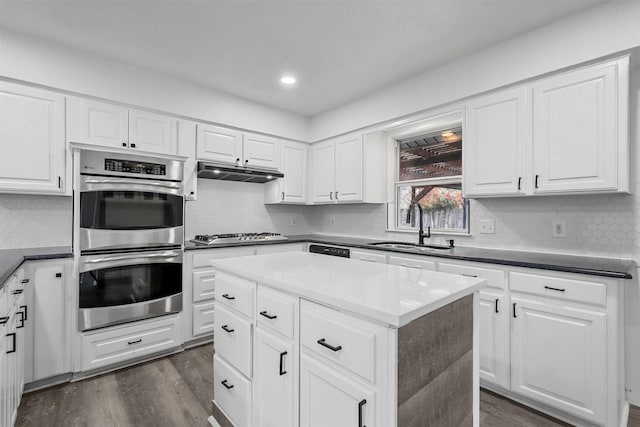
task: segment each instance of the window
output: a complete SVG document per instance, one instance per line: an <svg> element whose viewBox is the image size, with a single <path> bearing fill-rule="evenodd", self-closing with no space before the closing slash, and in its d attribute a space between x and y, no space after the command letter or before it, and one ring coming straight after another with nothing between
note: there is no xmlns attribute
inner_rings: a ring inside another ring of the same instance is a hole
<svg viewBox="0 0 640 427"><path fill-rule="evenodd" d="M469 233L469 202L462 197L461 181L462 169L462 128L459 126L416 136L397 138L397 177L395 185L396 195L395 223L394 228L398 230L413 230L419 227L418 208L408 218L409 206L412 201L417 201L423 212L423 225L425 229L430 226L433 232Z"/></svg>

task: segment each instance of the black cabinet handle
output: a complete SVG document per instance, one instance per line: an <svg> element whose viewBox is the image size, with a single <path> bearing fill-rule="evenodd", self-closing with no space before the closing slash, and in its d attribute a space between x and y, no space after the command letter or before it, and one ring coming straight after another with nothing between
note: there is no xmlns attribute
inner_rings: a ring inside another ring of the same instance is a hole
<svg viewBox="0 0 640 427"><path fill-rule="evenodd" d="M221 383L226 389L231 389L235 386L234 385L230 384L228 384L228 380L224 379Z"/></svg>
<svg viewBox="0 0 640 427"><path fill-rule="evenodd" d="M363 425L363 407L367 402L365 398L358 403L358 426L361 427L367 427Z"/></svg>
<svg viewBox="0 0 640 427"><path fill-rule="evenodd" d="M565 292L565 289L560 288L550 287L545 285L544 288L550 290L561 292Z"/></svg>
<svg viewBox="0 0 640 427"><path fill-rule="evenodd" d="M28 314L27 316L28 309L26 305L19 306L21 307L19 308L23 309L24 317L25 322L27 319L28 321Z"/></svg>
<svg viewBox="0 0 640 427"><path fill-rule="evenodd" d="M56 278L60 278L62 277L62 273L56 273L55 276Z"/></svg>
<svg viewBox="0 0 640 427"><path fill-rule="evenodd" d="M521 183L522 177L518 177L518 179L517 190L521 190Z"/></svg>
<svg viewBox="0 0 640 427"><path fill-rule="evenodd" d="M498 306L499 302L499 298L496 298L495 301L495 313L499 313L499 308Z"/></svg>
<svg viewBox="0 0 640 427"><path fill-rule="evenodd" d="M29 283L29 280L31 279L24 279L19 283L24 284Z"/></svg>
<svg viewBox="0 0 640 427"><path fill-rule="evenodd" d="M268 311L261 311L259 314L271 320L276 319L277 317L277 315L270 315L266 312Z"/></svg>
<svg viewBox="0 0 640 427"><path fill-rule="evenodd" d="M131 143L130 146L132 148L136 148L136 144L135 143Z"/></svg>
<svg viewBox="0 0 640 427"><path fill-rule="evenodd" d="M6 316L4 317L0 317L0 325L5 324L8 322L9 318L10 317Z"/></svg>
<svg viewBox="0 0 640 427"><path fill-rule="evenodd" d="M538 183L539 175L535 175L535 183L534 185L536 189L539 188Z"/></svg>
<svg viewBox="0 0 640 427"><path fill-rule="evenodd" d="M141 338L133 341L128 341L128 345L131 345L136 344L142 342L142 339Z"/></svg>
<svg viewBox="0 0 640 427"><path fill-rule="evenodd" d="M339 192L337 191L335 191L335 199L338 200L339 200Z"/></svg>
<svg viewBox="0 0 640 427"><path fill-rule="evenodd" d="M330 200L333 200L333 192L330 192Z"/></svg>
<svg viewBox="0 0 640 427"><path fill-rule="evenodd" d="M461 275L468 277L475 278L479 277L476 275L461 273Z"/></svg>
<svg viewBox="0 0 640 427"><path fill-rule="evenodd" d="M5 335L8 337L11 336L12 338L12 345L13 349L10 351L5 352L8 354L17 352L16 351L16 347L17 349L16 342L16 333L10 333Z"/></svg>
<svg viewBox="0 0 640 427"><path fill-rule="evenodd" d="M126 142L122 142L122 146L125 147L127 146Z"/></svg>
<svg viewBox="0 0 640 427"><path fill-rule="evenodd" d="M283 191L281 194L281 200L283 200L284 202L285 194Z"/></svg>
<svg viewBox="0 0 640 427"><path fill-rule="evenodd" d="M20 325L15 327L17 328L16 329L24 328L24 322L25 320L24 313L20 311L19 311L15 314L17 314L20 316L19 323L20 321Z"/></svg>
<svg viewBox="0 0 640 427"><path fill-rule="evenodd" d="M284 371L284 356L287 355L287 351L280 353L280 357L279 374L280 376L284 375L288 372Z"/></svg>
<svg viewBox="0 0 640 427"><path fill-rule="evenodd" d="M23 290L21 289L17 289L19 290L14 290L12 293L12 294L17 295L22 294L23 292Z"/></svg>
<svg viewBox="0 0 640 427"><path fill-rule="evenodd" d="M231 329L227 326L229 325L224 325L220 328L222 329L228 333L232 333L236 330L232 329Z"/></svg>
<svg viewBox="0 0 640 427"><path fill-rule="evenodd" d="M58 188L61 189L62 187L62 179L60 175L58 178Z"/></svg>
<svg viewBox="0 0 640 427"><path fill-rule="evenodd" d="M326 344L326 340L324 338L317 340L317 343L335 352L340 351L342 348L342 346L340 345L334 347L327 343Z"/></svg>
<svg viewBox="0 0 640 427"><path fill-rule="evenodd" d="M236 298L232 296L231 296L228 294L223 294L222 297L228 300L233 300Z"/></svg>
<svg viewBox="0 0 640 427"><path fill-rule="evenodd" d="M513 317L516 318L517 318L516 309L516 303L513 303Z"/></svg>

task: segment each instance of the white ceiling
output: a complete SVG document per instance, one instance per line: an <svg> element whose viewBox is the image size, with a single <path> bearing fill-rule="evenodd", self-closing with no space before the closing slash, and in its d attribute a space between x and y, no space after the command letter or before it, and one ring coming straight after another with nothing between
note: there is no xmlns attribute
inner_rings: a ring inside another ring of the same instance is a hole
<svg viewBox="0 0 640 427"><path fill-rule="evenodd" d="M0 1L0 26L130 64L149 69L200 85L307 116L313 116L355 99L566 16L604 2L604 0L411 0L255 1L86 1ZM296 75L299 82L295 88L285 89L278 84L279 75L286 72Z"/></svg>

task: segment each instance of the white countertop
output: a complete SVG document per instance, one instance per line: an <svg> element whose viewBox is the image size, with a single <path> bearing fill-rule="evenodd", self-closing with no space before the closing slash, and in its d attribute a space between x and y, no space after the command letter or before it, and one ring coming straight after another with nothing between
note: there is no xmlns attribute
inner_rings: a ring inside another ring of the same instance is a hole
<svg viewBox="0 0 640 427"><path fill-rule="evenodd" d="M345 311L351 312L375 321L395 327L401 327L422 316L476 291L485 286L486 281L482 279L404 267L302 252L290 252L212 260L211 265L220 271L229 273Z"/></svg>

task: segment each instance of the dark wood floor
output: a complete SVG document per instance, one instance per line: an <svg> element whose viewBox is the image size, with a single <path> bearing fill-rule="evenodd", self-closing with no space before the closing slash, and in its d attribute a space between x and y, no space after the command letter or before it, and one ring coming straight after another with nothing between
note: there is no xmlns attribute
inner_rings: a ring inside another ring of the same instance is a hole
<svg viewBox="0 0 640 427"><path fill-rule="evenodd" d="M138 427L209 426L207 419L210 413L213 384L212 345L208 344L160 359L79 382L65 384L24 395L18 412L17 427L61 427ZM520 405L487 391L482 391L480 424L484 427L550 427L568 425L532 411ZM640 427L640 410L633 408L628 427Z"/></svg>

